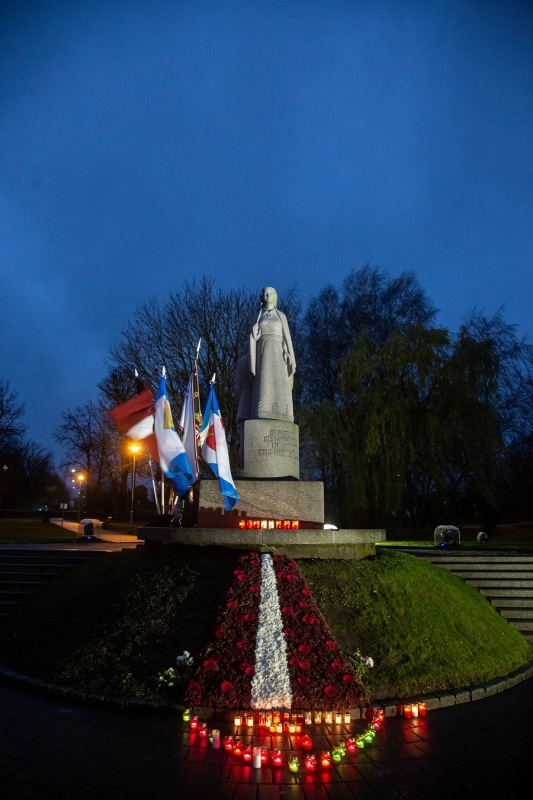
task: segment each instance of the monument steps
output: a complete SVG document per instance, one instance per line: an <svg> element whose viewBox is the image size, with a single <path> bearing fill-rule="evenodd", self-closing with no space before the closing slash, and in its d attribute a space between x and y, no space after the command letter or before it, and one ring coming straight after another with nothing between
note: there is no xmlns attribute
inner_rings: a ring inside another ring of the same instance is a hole
<svg viewBox="0 0 533 800"><path fill-rule="evenodd" d="M29 596L65 572L78 566L99 554L98 552L84 552L53 550L55 551L0 549L0 617L6 617Z"/></svg>

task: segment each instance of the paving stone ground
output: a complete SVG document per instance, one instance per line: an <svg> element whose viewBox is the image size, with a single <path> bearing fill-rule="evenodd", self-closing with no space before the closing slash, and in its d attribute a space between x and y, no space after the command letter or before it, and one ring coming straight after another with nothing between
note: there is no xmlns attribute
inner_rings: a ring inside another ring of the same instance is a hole
<svg viewBox="0 0 533 800"><path fill-rule="evenodd" d="M483 800L530 797L533 750L533 679L493 696L477 701L438 709L419 719L388 718L372 744L353 756L346 757L329 772L291 774L285 765L280 771L269 766L256 771L232 754L211 749L207 742L194 737L179 717L151 712L137 713L79 704L45 695L17 685L0 681L0 797L4 800L63 798L81 799L176 800L192 798L226 798L230 800L362 800L443 798ZM316 750L326 749L348 733L344 726L309 726ZM253 743L283 748L285 758L292 752L303 755L293 737L254 736ZM364 719L352 722L350 732L361 732L366 725ZM230 721L220 725L222 735L235 732Z"/></svg>

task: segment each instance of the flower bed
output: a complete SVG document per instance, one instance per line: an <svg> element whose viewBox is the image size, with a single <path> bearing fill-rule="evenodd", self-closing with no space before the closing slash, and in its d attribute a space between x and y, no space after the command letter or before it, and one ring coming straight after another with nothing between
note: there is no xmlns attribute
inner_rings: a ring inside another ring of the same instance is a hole
<svg viewBox="0 0 533 800"><path fill-rule="evenodd" d="M201 656L194 676L187 690L186 703L192 706L207 706L215 708L266 708L320 709L347 708L364 705L366 700L363 684L354 671L348 659L336 643L296 563L285 556L252 553L241 555L232 583L218 617L213 639Z"/></svg>

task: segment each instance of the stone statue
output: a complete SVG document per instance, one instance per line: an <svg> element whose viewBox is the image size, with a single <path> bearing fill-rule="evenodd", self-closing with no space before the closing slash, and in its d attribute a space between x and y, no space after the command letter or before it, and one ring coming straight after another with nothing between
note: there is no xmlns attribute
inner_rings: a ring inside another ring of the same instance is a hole
<svg viewBox="0 0 533 800"><path fill-rule="evenodd" d="M294 422L292 394L293 383L296 364L288 323L285 314L277 309L277 291L271 287L264 287L261 293L261 309L250 335L249 364L251 383L250 419L282 420L289 422Z"/></svg>

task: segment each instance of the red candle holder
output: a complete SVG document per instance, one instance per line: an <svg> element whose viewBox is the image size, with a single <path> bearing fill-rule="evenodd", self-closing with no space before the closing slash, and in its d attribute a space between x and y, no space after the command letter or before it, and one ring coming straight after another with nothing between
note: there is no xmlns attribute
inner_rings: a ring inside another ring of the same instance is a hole
<svg viewBox="0 0 533 800"><path fill-rule="evenodd" d="M208 727L207 723L200 723L198 726L198 733L201 738L207 738L208 734Z"/></svg>
<svg viewBox="0 0 533 800"><path fill-rule="evenodd" d="M412 711L411 704L405 704L403 707L403 716L406 718L411 718L412 714Z"/></svg>
<svg viewBox="0 0 533 800"><path fill-rule="evenodd" d="M310 751L313 745L313 744L312 740L310 736L306 734L305 734L301 736L301 746L304 751Z"/></svg>
<svg viewBox="0 0 533 800"><path fill-rule="evenodd" d="M326 751L322 751L321 754L320 759L320 763L323 768L330 768L332 760L331 755L330 753Z"/></svg>
<svg viewBox="0 0 533 800"><path fill-rule="evenodd" d="M426 716L426 709L427 711L426 703L424 702L420 703L419 704L419 716Z"/></svg>
<svg viewBox="0 0 533 800"><path fill-rule="evenodd" d="M199 721L198 716L191 716L189 723L189 726L191 730L197 730L199 725Z"/></svg>
<svg viewBox="0 0 533 800"><path fill-rule="evenodd" d="M275 749L272 753L271 761L274 766L278 767L282 766L283 762L283 758L281 750L277 749Z"/></svg>
<svg viewBox="0 0 533 800"><path fill-rule="evenodd" d="M233 752L234 744L234 740L233 738L230 734L229 736L225 736L223 740L223 744L224 750L228 751L229 752Z"/></svg>
<svg viewBox="0 0 533 800"><path fill-rule="evenodd" d="M244 747L242 742L239 738L234 740L233 751L234 755L239 756L243 755Z"/></svg>
<svg viewBox="0 0 533 800"><path fill-rule="evenodd" d="M253 747L249 745L245 747L242 754L243 760L247 762L251 762L253 757Z"/></svg>
<svg viewBox="0 0 533 800"><path fill-rule="evenodd" d="M261 750L261 763L263 764L267 764L268 762L269 754L268 756L268 751L266 747L262 747Z"/></svg>
<svg viewBox="0 0 533 800"><path fill-rule="evenodd" d="M317 763L316 758L313 754L310 754L305 757L304 766L307 771L311 772L315 771Z"/></svg>
<svg viewBox="0 0 533 800"><path fill-rule="evenodd" d="M346 748L347 752L352 754L356 752L357 750L357 744L355 738L348 738L346 742Z"/></svg>

